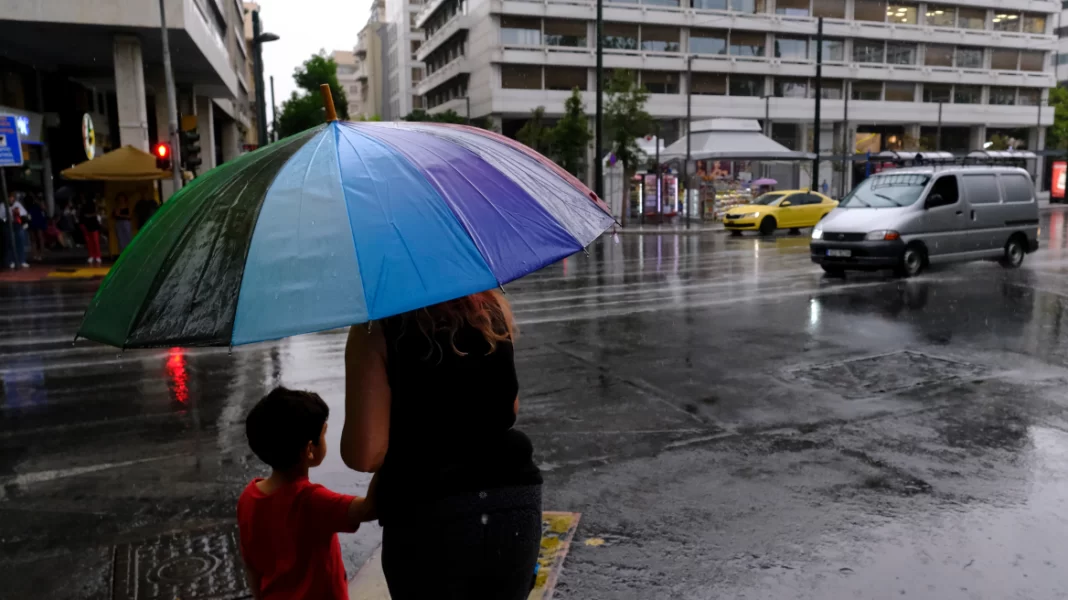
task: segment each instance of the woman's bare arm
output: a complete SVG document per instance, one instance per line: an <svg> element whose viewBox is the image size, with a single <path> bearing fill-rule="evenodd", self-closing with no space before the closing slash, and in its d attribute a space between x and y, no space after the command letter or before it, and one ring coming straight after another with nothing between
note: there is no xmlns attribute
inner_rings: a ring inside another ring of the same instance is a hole
<svg viewBox="0 0 1068 600"><path fill-rule="evenodd" d="M363 472L376 472L381 466L388 449L391 396L386 369L386 343L380 325L374 324L369 328L365 325L357 325L350 328L345 353L345 366L346 414L341 440L341 456L346 465L355 470Z"/></svg>

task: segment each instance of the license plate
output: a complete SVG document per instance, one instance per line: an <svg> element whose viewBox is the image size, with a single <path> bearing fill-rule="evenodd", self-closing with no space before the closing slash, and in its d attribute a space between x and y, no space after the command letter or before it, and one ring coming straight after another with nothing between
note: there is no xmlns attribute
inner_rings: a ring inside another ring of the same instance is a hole
<svg viewBox="0 0 1068 600"><path fill-rule="evenodd" d="M851 250L841 249L828 249L825 254L830 257L851 257Z"/></svg>

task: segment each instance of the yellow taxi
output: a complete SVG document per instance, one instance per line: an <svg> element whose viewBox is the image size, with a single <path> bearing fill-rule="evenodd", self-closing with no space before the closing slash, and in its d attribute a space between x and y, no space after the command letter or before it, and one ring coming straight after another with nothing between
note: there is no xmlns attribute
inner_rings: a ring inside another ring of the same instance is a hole
<svg viewBox="0 0 1068 600"><path fill-rule="evenodd" d="M806 190L784 190L768 192L758 197L750 204L730 208L724 215L724 226L736 236L747 230L758 231L763 235L770 235L777 229L796 229L813 226L838 205L838 202L818 192Z"/></svg>

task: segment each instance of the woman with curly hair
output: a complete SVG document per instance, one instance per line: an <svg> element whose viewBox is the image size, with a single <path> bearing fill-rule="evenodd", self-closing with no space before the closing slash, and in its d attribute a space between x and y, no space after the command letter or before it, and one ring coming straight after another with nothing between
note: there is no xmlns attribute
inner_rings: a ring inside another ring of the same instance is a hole
<svg viewBox="0 0 1068 600"><path fill-rule="evenodd" d="M513 346L516 331L510 306L500 293L494 291L475 294L350 329L346 351L346 416L341 443L341 456L351 469L375 473L370 492L383 528L382 565L393 600L440 598L471 600L518 600L527 597L532 584L541 536L541 477L532 457L530 438L514 428L519 405Z"/></svg>

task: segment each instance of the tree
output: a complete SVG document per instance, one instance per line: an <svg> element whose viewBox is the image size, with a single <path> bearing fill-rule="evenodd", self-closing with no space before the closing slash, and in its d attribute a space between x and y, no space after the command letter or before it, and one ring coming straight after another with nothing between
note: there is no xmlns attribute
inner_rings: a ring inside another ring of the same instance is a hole
<svg viewBox="0 0 1068 600"><path fill-rule="evenodd" d="M288 100L284 100L278 119L278 126L280 137L287 137L323 123L324 117L322 101L319 86L324 83L329 84L339 119L349 119L347 97L337 78L337 66L333 58L327 57L324 51L313 55L294 71L293 77L299 89L293 92Z"/></svg>
<svg viewBox="0 0 1068 600"><path fill-rule="evenodd" d="M466 124L467 120L465 117L460 115L451 109L446 111L431 114L422 109L416 109L403 117L402 120L412 122L430 122L443 123Z"/></svg>
<svg viewBox="0 0 1068 600"><path fill-rule="evenodd" d="M580 174L592 136L589 129L588 120L582 100L581 93L577 87L572 90L572 94L565 103L565 111L563 116L551 131L551 143L556 161L567 171L581 178Z"/></svg>
<svg viewBox="0 0 1068 600"><path fill-rule="evenodd" d="M1056 87L1049 90L1048 104L1055 108L1054 124L1048 129L1045 147L1048 149L1063 149L1068 148L1068 89L1061 87Z"/></svg>
<svg viewBox="0 0 1068 600"><path fill-rule="evenodd" d="M552 137L552 129L545 126L544 121L544 114L545 110L543 106L539 106L532 110L530 118L516 134L516 139L527 146L542 154L548 155L551 151Z"/></svg>
<svg viewBox="0 0 1068 600"><path fill-rule="evenodd" d="M643 159L644 154L635 141L652 130L653 119L644 108L650 94L645 88L637 85L632 71L614 70L605 91L607 95L604 110L604 122L612 148L617 160L623 165L624 176L623 195L623 206L620 225L626 227L629 208L630 182Z"/></svg>

